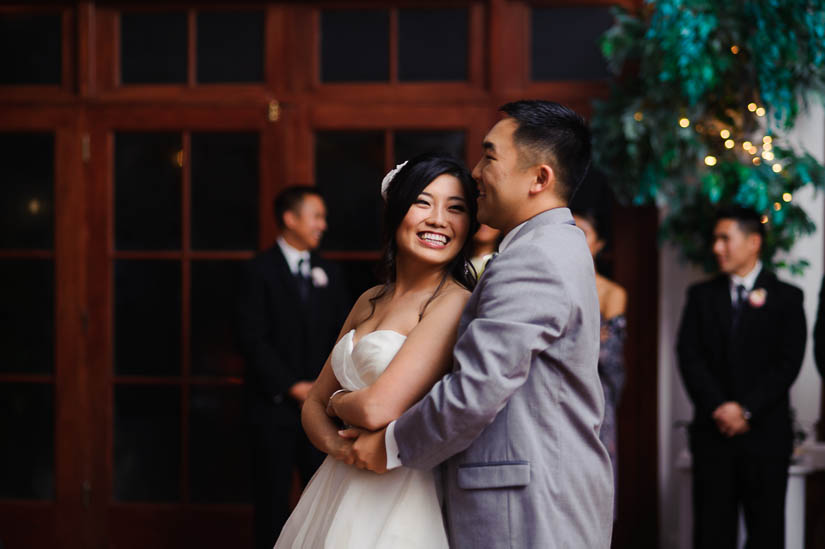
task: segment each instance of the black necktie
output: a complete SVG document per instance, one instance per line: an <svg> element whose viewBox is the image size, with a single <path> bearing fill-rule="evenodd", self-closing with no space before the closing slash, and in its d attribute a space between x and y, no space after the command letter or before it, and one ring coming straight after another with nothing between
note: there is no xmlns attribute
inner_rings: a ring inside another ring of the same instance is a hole
<svg viewBox="0 0 825 549"><path fill-rule="evenodd" d="M732 322L734 326L736 326L741 316L742 311L744 310L745 302L747 298L747 292L744 285L740 284L736 286L736 302L733 307L733 311Z"/></svg>
<svg viewBox="0 0 825 549"><path fill-rule="evenodd" d="M302 258L298 261L298 266L296 274L296 279L298 287L299 295L302 301L306 301L309 295L310 287L310 281L309 277L304 275L304 271L303 266L308 261Z"/></svg>

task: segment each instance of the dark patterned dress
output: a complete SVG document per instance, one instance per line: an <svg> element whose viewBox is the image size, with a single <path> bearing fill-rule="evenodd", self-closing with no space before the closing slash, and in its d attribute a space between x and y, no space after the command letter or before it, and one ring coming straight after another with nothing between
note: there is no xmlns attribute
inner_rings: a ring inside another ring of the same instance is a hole
<svg viewBox="0 0 825 549"><path fill-rule="evenodd" d="M614 488L617 488L618 471L617 438L618 428L616 414L625 378L623 349L626 336L626 319L624 315L619 315L606 320L602 318L601 323L601 340L599 356L598 371L605 397L605 414L600 433L600 439L608 450L614 473ZM614 513L617 499L614 493Z"/></svg>

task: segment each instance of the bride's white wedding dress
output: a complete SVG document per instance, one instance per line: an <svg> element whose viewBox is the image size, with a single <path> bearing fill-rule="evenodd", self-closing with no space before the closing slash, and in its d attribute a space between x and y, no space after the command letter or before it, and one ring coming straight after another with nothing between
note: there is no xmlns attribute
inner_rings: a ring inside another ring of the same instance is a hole
<svg viewBox="0 0 825 549"><path fill-rule="evenodd" d="M382 475L362 470L327 457L306 488L277 540L275 548L393 548L444 548L448 546L432 472L401 467ZM332 351L331 362L334 373L342 388L354 391L369 386L385 370L407 337L392 330L380 330L366 334L355 344L354 329L341 338Z"/></svg>

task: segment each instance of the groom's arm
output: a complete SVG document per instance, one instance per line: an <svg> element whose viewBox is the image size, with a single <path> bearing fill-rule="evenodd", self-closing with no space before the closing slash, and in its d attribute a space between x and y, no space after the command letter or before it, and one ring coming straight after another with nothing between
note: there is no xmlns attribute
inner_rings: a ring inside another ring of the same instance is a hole
<svg viewBox="0 0 825 549"><path fill-rule="evenodd" d="M554 265L554 259L546 249L532 243L522 243L517 251L501 254L488 268L482 281L474 318L458 340L454 351L455 371L441 379L424 398L398 419L393 426L395 440L398 444L400 461L407 467L430 468L468 447L493 420L509 399L526 381L534 358L564 334L573 310L569 297Z"/></svg>

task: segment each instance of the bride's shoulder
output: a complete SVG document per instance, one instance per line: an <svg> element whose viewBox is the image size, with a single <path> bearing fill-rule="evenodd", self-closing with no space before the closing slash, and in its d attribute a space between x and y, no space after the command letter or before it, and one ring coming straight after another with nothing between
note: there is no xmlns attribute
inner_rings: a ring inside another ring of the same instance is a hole
<svg viewBox="0 0 825 549"><path fill-rule="evenodd" d="M380 296L384 287L383 285L378 285L368 289L360 295L353 307L353 312L357 316L365 312L368 313L372 310L372 302L375 298Z"/></svg>

